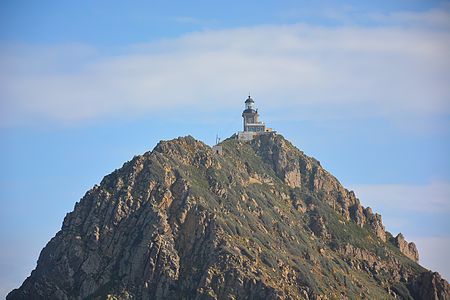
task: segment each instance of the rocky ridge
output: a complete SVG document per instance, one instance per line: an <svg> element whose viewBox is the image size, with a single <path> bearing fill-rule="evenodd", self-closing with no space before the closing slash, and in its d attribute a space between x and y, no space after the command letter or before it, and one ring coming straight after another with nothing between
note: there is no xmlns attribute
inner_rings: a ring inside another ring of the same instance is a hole
<svg viewBox="0 0 450 300"><path fill-rule="evenodd" d="M222 142L223 155L216 155L210 147L190 137L160 142L152 151L136 157L106 177L89 191L65 218L61 229L42 251L36 268L20 287L9 294L7 299L303 299L449 299L450 291L449 284L436 273L430 272L419 265L417 248L400 234L394 238L383 226L381 216L362 206L355 194L345 188L313 158L307 156L280 135L262 135L249 143L231 139Z"/></svg>

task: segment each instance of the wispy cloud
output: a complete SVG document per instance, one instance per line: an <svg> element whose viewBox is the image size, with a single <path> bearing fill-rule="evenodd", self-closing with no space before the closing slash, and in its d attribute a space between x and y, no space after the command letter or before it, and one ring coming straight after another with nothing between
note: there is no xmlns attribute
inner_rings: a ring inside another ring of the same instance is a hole
<svg viewBox="0 0 450 300"><path fill-rule="evenodd" d="M380 185L357 185L352 187L355 191L358 197L362 199L364 204L391 210L424 212L450 214L450 182L433 182L425 185L382 184Z"/></svg>
<svg viewBox="0 0 450 300"><path fill-rule="evenodd" d="M173 17L170 19L176 22L183 23L189 23L196 24L200 23L200 20L197 18L185 16L176 16L178 17Z"/></svg>
<svg viewBox="0 0 450 300"><path fill-rule="evenodd" d="M433 29L450 30L450 13L447 7L443 9L433 9L428 11L422 12L414 12L406 11L394 12L383 14L375 14L373 13L366 16L374 21L379 22L385 25L389 25L410 26L422 28Z"/></svg>
<svg viewBox="0 0 450 300"><path fill-rule="evenodd" d="M269 108L278 105L281 98L285 106L297 111L313 107L319 117L322 111L331 107L361 115L376 115L396 120L400 118L411 119L424 118L432 120L435 115L449 115L450 81L450 31L389 26L369 27L344 26L340 27L319 27L304 25L284 26L266 26L197 32L148 44L132 45L125 49L117 49L116 54L87 46L64 45L41 47L26 45L3 46L0 51L0 77L1 117L3 125L41 119L62 122L75 122L86 119L125 114L153 113L172 108L176 105L199 109L223 109L232 105L229 99L235 99L249 90L256 91L260 102Z"/></svg>

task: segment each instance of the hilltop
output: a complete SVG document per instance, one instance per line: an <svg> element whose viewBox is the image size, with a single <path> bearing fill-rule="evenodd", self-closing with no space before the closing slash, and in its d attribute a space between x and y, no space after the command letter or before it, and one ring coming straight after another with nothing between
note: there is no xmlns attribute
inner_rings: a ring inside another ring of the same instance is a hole
<svg viewBox="0 0 450 300"><path fill-rule="evenodd" d="M222 153L218 154L205 144L189 136L161 142L151 151L135 157L110 174L85 194L65 218L61 229L41 252L36 268L20 287L9 294L7 299L359 299L449 299L450 289L447 281L418 264L419 254L413 243L408 243L401 233L395 237L385 230L381 216L364 207L354 193L344 188L339 181L322 167L319 161L306 155L277 133L256 136L252 141L241 141L231 138L222 142Z"/></svg>

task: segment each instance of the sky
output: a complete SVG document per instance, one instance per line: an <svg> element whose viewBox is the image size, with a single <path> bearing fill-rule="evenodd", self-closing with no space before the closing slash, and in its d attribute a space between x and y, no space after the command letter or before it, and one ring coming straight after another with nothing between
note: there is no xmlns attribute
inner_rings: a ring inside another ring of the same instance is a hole
<svg viewBox="0 0 450 300"><path fill-rule="evenodd" d="M382 214L386 229L395 235L400 232L418 246L421 264L450 278L450 165L450 1L220 1L75 1L39 1L5 0L0 2L0 206L0 298L19 286L35 267L39 252L61 227L63 219L85 193L105 176L136 155L150 150L160 141L190 134L212 146L217 133L223 139L242 129L241 115L245 99L250 92L265 123L286 137L307 154L316 158L348 188L354 190L363 204Z"/></svg>

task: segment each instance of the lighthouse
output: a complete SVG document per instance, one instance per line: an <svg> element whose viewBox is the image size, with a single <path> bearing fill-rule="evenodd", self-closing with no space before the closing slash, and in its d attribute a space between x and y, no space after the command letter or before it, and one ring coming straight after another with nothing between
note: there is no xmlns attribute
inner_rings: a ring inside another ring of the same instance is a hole
<svg viewBox="0 0 450 300"><path fill-rule="evenodd" d="M259 121L259 116L258 109L255 108L255 103L250 94L245 101L245 108L242 114L243 120L243 131L238 133L238 140L252 140L256 135L261 134L272 132L271 128L266 128L264 122Z"/></svg>

